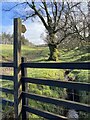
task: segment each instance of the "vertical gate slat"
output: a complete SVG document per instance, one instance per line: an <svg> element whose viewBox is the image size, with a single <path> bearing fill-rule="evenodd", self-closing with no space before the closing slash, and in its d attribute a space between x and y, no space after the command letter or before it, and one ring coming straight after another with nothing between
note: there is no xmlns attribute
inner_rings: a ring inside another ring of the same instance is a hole
<svg viewBox="0 0 90 120"><path fill-rule="evenodd" d="M24 105L28 105L28 98L25 97L23 93L22 94L22 120L26 120L28 117L28 112L27 114L25 109L24 111ZM23 92L28 92L28 83L25 83L25 81L22 81L22 92L25 91ZM22 67L21 66L22 77L26 77L27 75L27 69ZM22 57L21 59L22 65L25 61L26 63L26 58Z"/></svg>

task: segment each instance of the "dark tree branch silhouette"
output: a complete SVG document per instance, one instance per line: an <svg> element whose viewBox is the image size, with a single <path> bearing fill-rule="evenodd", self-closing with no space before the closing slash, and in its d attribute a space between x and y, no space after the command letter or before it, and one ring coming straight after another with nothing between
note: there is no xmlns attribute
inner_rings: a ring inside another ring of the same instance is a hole
<svg viewBox="0 0 90 120"><path fill-rule="evenodd" d="M34 0L31 0L30 2L26 0L26 2L24 2L20 3L9 9L7 10L9 11L16 7L20 5L24 5L26 6L24 7L29 9L23 13L21 12L23 11L19 11L20 17L24 16L23 17L25 21L26 20L33 17L38 16L41 21L46 29L47 33L47 37L48 36L46 41L48 45L50 51L49 60L54 60L54 61L58 60L58 45L63 41L69 36L76 35L82 38L80 34L83 29L82 27L82 29L78 29L78 25L75 21L75 18L74 11L75 13L74 9L78 9L81 14L82 12L80 8L79 9L80 2L76 3L72 3L74 4L67 2L65 2L62 0L62 2L56 2L56 0L51 0L48 2L45 0L41 0L39 3ZM60 31L61 34L60 35L59 39L56 37L58 32Z"/></svg>

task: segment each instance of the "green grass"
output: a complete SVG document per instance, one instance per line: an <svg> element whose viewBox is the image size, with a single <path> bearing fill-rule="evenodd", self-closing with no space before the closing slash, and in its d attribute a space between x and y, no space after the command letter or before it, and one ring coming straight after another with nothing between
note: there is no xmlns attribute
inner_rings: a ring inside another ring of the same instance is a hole
<svg viewBox="0 0 90 120"><path fill-rule="evenodd" d="M60 57L58 62L65 62L63 61L68 62L74 62L75 60L75 62L79 61L77 62L86 61L90 61L90 53L88 53L90 48L90 46L86 46L86 47L77 48L73 50L68 50L70 51L66 50L59 50L60 54ZM22 46L22 52L21 50L22 56L26 57L28 61L38 62L42 62L43 61L47 62L48 57L49 55L49 51L48 47L37 47L33 46L35 47L29 46ZM11 45L1 45L0 43L0 52L1 50L0 55L1 55L3 60L6 61L13 60L13 46Z"/></svg>
<svg viewBox="0 0 90 120"><path fill-rule="evenodd" d="M86 46L78 48L72 50L66 51L63 50L63 52L61 52L61 57L62 61L71 62L84 62L82 61L86 62L84 61L90 61L90 53L89 52L90 46Z"/></svg>
<svg viewBox="0 0 90 120"><path fill-rule="evenodd" d="M64 49L60 50L59 49L60 54L59 61L56 62L80 62L85 61L83 62L90 61L90 53L88 53L88 51L90 47L88 46L85 47L77 48L69 51ZM25 57L26 57L27 61L34 62L50 62L48 61L47 60L49 55L49 51L48 47L38 47L26 46L22 46L22 56ZM29 88L29 92L31 93L35 93L41 95L43 95L56 98L65 98L66 94L66 89L62 89L57 87L52 87L41 85L32 84L28 84ZM27 71L27 76L33 78L38 78L59 80L64 80L64 70L60 70L42 69L33 69L29 68ZM62 114L62 107L58 107L41 103L37 101L30 100L29 104L32 106L45 110L47 110L55 113ZM2 52L0 54L2 57L3 61L12 61L13 59L13 49L12 45L4 45L0 45L0 52L2 50ZM90 71L84 70L73 70L70 75L71 76L76 76L76 81L81 82L90 82L89 79L90 75ZM82 103L90 103L89 99L88 101L88 96L87 92L83 91L85 92L80 92L81 100ZM2 84L3 87L9 88L13 88L13 83L11 82L3 81ZM4 95L1 97L6 97L8 99L12 99L13 101L13 96L11 95L2 94ZM32 114L31 115L32 118L37 118L37 116ZM9 75L13 74L10 71ZM52 62L54 61L49 61ZM0 82L1 84L1 80ZM2 46L2 48L1 47Z"/></svg>
<svg viewBox="0 0 90 120"><path fill-rule="evenodd" d="M23 57L26 57L28 61L39 61L37 62L41 61L45 61L45 59L47 59L49 51L47 47L46 48L44 47L39 47L41 48L37 47L27 46L22 46L22 48L20 49L22 49L21 53ZM11 45L1 45L0 43L0 49L1 53L0 51L0 56L2 56L3 61L13 61L13 46Z"/></svg>

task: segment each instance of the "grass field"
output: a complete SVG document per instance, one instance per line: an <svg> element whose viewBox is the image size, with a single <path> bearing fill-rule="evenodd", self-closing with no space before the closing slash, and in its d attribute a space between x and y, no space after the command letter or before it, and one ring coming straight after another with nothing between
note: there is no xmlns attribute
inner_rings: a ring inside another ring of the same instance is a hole
<svg viewBox="0 0 90 120"><path fill-rule="evenodd" d="M62 49L64 50L59 50L60 54L60 58L58 62L64 62L64 61L68 62L79 61L77 62L86 61L90 61L90 49L89 49L90 47L88 46L84 47L86 46L79 48L78 47L72 50L68 50ZM22 51L22 56L26 57L28 61L38 62L43 61L47 61L49 55L49 51L48 47L38 47L32 46L34 47L30 46L22 46L22 50L21 53ZM1 45L0 43L0 49L1 53L0 51L0 56L2 56L2 60L7 61L12 61L13 59L13 46L11 45Z"/></svg>
<svg viewBox="0 0 90 120"><path fill-rule="evenodd" d="M59 50L60 54L59 61L56 62L78 62L85 61L83 62L90 61L90 59L89 46L85 46L87 47L76 48L72 50L67 50L65 49ZM49 54L49 52L48 47L42 47L22 46L22 56L25 57L26 57L27 61L34 62L49 62L47 61ZM29 84L29 92L36 93L36 94L50 96L56 98L65 98L66 94L65 89L58 88L56 87L52 87L41 85ZM27 76L35 78L53 79L56 80L64 80L64 70L59 70L43 69L37 69L33 68L35 69L28 69L28 71ZM13 61L13 46L11 45L0 45L0 55L2 56L2 60L1 58L0 61L6 62L10 62ZM86 70L73 70L70 74L70 76L75 76L77 77L76 81L81 82L89 82L90 72ZM49 111L54 112L56 113L54 109L56 109L56 106L53 106L37 102L30 100L29 104L32 106L38 107L42 109L48 110ZM85 91L81 92L80 93L81 102L83 103L90 103L90 100L88 98L87 92L83 92ZM2 86L8 88L13 88L13 82L8 82L4 80L2 83ZM9 69L3 68L2 70L3 74L12 75L13 75L13 69ZM13 96L11 95L7 95L3 93L2 96L13 100ZM57 107L57 113L61 114L59 113L62 113L58 111L62 111L61 109ZM36 118L38 117L32 114L32 118ZM0 82L1 84L1 80Z"/></svg>

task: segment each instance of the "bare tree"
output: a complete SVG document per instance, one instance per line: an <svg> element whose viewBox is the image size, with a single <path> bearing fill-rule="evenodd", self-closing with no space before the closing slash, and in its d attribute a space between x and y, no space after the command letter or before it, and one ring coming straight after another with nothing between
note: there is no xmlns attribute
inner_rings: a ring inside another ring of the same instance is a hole
<svg viewBox="0 0 90 120"><path fill-rule="evenodd" d="M72 28L73 23L75 24L74 21L74 19L72 15L73 8L78 7L78 5L81 3L75 3L71 4L67 2L64 2L64 0L61 1L63 2L56 2L56 0L51 0L48 2L45 0L41 0L38 4L35 0L31 0L31 2L26 1L26 2L19 3L7 10L9 10L9 11L20 5L23 5L25 7L24 12L23 12L19 10L18 14L26 20L29 18L35 17L35 16L39 17L39 18L43 24L46 29L47 33L47 39L46 41L48 45L50 51L49 60L54 60L55 62L58 58L58 45L63 41L69 36L76 33L79 34L76 32L78 32L76 27L78 26L73 26ZM61 32L59 32L60 34L60 39L57 39L57 34L59 30ZM73 31L72 33L72 29L74 29ZM72 21L73 19L73 22Z"/></svg>
<svg viewBox="0 0 90 120"><path fill-rule="evenodd" d="M85 3L80 4L82 5L77 6L76 13L76 15L73 11L73 15L70 15L70 21L74 24L72 26L74 31L76 31L76 37L82 41L89 41L90 36L89 33L90 35L89 27L90 23L89 18L89 10L87 10L88 8L88 2L86 7L85 4Z"/></svg>
<svg viewBox="0 0 90 120"><path fill-rule="evenodd" d="M65 34L64 32L64 28L62 31L61 28L58 32L58 36L59 42L61 38L62 39L64 40L60 42L62 42L61 45L63 44L67 44L68 46L67 42L68 43L70 44L71 42L72 47L75 43L77 46L77 42L79 46L81 43L81 46L84 42L84 44L86 43L87 45L90 40L90 27L89 29L90 25L90 6L88 2L87 4L83 2L84 3L81 3L77 6L73 8L71 12L69 13L68 18L67 26L69 26L71 27L67 27L69 28L67 30L65 26ZM68 6L68 8L70 8L70 4L74 4L73 3L69 3ZM63 36L66 34L67 38Z"/></svg>

